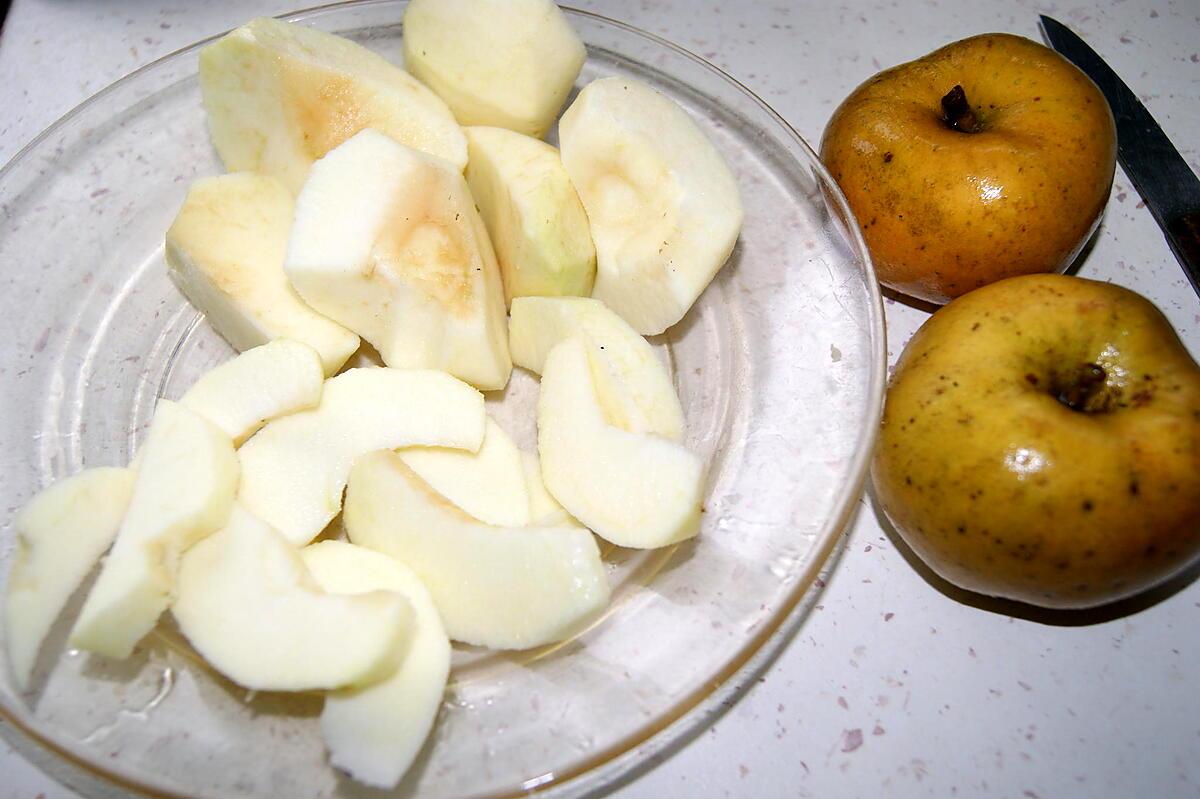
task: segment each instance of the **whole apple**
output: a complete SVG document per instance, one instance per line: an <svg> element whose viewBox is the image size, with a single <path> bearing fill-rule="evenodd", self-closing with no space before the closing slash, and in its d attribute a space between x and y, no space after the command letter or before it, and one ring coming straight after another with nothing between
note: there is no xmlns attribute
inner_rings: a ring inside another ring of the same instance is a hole
<svg viewBox="0 0 1200 799"><path fill-rule="evenodd" d="M846 196L858 220L882 283L911 296L940 304L996 280L1021 274L1062 271L1070 265L1097 225L1111 188L1116 156L1115 122L1103 96L1086 75L1054 51L1027 39L1007 34L987 34L952 43L922 58L882 72L859 86L838 108L825 129L820 156Z"/></svg>
<svg viewBox="0 0 1200 799"><path fill-rule="evenodd" d="M969 590L1055 608L1091 607L1137 593L1175 574L1192 562L1200 549L1200 369L1154 304L1125 288L1061 274L1010 278L977 290L940 309L916 333L901 356L890 385L872 471L877 496L887 517L916 554L944 579Z"/></svg>

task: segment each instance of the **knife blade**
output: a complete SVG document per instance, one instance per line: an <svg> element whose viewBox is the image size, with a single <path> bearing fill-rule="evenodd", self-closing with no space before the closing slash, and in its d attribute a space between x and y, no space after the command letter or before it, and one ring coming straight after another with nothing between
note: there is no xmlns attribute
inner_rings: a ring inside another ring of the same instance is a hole
<svg viewBox="0 0 1200 799"><path fill-rule="evenodd" d="M1096 84L1109 103L1116 123L1119 161L1162 230L1169 245L1190 280L1194 290L1200 295L1200 181L1148 111L1131 90L1094 50L1063 24L1045 15L1040 15L1043 34L1050 46L1077 66Z"/></svg>

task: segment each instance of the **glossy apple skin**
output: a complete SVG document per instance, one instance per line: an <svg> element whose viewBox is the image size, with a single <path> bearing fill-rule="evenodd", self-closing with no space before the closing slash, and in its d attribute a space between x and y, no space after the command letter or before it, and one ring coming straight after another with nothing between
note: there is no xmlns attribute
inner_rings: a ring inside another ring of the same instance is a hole
<svg viewBox="0 0 1200 799"><path fill-rule="evenodd" d="M952 43L922 58L885 71L864 82L837 108L824 133L820 156L846 196L858 220L882 283L908 295L939 304L998 279L1023 274L1062 271L1070 265L1097 225L1110 192L1116 157L1115 125L1106 100L1088 77L1057 53L1028 39L1006 34L987 34ZM957 131L945 123L940 100L956 85L961 85L982 129L974 134Z"/></svg>
<svg viewBox="0 0 1200 799"><path fill-rule="evenodd" d="M916 333L901 356L891 381L872 468L875 492L885 514L912 550L943 578L968 590L1056 609L1095 606L1140 592L1186 567L1200 550L1200 369L1157 308L1141 296L1117 286L1058 274L1015 277L981 288L941 308ZM1106 379L1092 400L1104 411L1072 410L1057 395L1087 363L1102 366Z"/></svg>

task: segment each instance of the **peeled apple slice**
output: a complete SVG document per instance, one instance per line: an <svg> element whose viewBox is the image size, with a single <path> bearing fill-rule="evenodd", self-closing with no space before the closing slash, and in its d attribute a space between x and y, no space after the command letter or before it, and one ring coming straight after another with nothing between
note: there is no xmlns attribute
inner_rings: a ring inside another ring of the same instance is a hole
<svg viewBox="0 0 1200 799"><path fill-rule="evenodd" d="M549 129L567 97L586 58L586 49L558 7L549 0L412 0L405 11L403 46L405 66L444 100L462 125L488 125L506 128L539 138Z"/></svg>
<svg viewBox="0 0 1200 799"><path fill-rule="evenodd" d="M13 566L8 576L5 606L5 640L12 669L18 688L27 688L42 643L66 602L114 539L126 512L136 476L132 469L106 468L88 469L59 481L38 493L19 511L12 523L17 543Z"/></svg>
<svg viewBox="0 0 1200 799"><path fill-rule="evenodd" d="M529 498L531 525L543 527L564 526L582 527L578 521L571 517L551 495L546 488L541 475L540 461L535 453L521 451L522 462Z"/></svg>
<svg viewBox="0 0 1200 799"><path fill-rule="evenodd" d="M180 555L191 546L222 527L229 517L239 480L239 463L230 438L212 423L172 401L160 400L140 455L140 463L127 510L111 550L70 634L70 645L120 660L129 656L140 639L151 630L173 598Z"/></svg>
<svg viewBox="0 0 1200 799"><path fill-rule="evenodd" d="M238 506L223 529L193 547L182 558L179 573L178 596L171 610L187 640L212 666L232 681L251 690L297 691L336 688L369 683L394 672L413 631L413 612L405 596L388 590L350 595L325 593L309 573L298 551L272 528Z"/></svg>
<svg viewBox="0 0 1200 799"><path fill-rule="evenodd" d="M589 296L595 275L595 252L585 212L555 148L537 139L496 127L466 127L470 155L465 175L493 243L504 283L506 302L520 296Z"/></svg>
<svg viewBox="0 0 1200 799"><path fill-rule="evenodd" d="M432 371L366 368L347 371L326 381L319 406L283 417L266 425L237 452L243 466L239 502L250 512L267 522L296 547L308 543L338 514L342 504L342 495L351 466L359 456L377 449L416 446L438 446L478 451L484 437L486 417L481 393L447 374Z"/></svg>
<svg viewBox="0 0 1200 799"><path fill-rule="evenodd" d="M704 466L697 456L676 442L651 434L635 434L606 423L596 395L587 347L581 339L570 338L556 346L545 360L538 403L538 444L543 478L551 494L571 514L599 536L621 547L656 548L690 538L698 532L704 481Z"/></svg>
<svg viewBox="0 0 1200 799"><path fill-rule="evenodd" d="M313 348L301 343L284 339L280 339L251 349L206 373L180 399L181 405L199 414L219 427L238 445L272 419L317 405L320 399L324 378L320 357Z"/></svg>
<svg viewBox="0 0 1200 799"><path fill-rule="evenodd" d="M387 366L442 369L484 390L503 388L511 372L502 284L491 244L462 175L441 161L404 146L373 130L359 133L316 163L298 201L285 269L296 290L311 306L360 334L377 349Z"/></svg>
<svg viewBox="0 0 1200 799"><path fill-rule="evenodd" d="M187 299L204 314L217 332L241 352L281 337L306 343L319 353L326 375L335 373L359 345L359 336L312 310L292 290L282 269L293 217L294 197L274 178L246 172L201 179L192 184L182 207L167 234L165 252L170 275Z"/></svg>
<svg viewBox="0 0 1200 799"><path fill-rule="evenodd" d="M548 353L560 342L570 337L579 337L586 343L593 368L593 378L607 423L635 433L649 432L674 440L683 438L684 415L670 375L647 341L599 300L587 298L555 298L525 297L513 301L509 325L510 349L516 365L541 374Z"/></svg>
<svg viewBox="0 0 1200 799"><path fill-rule="evenodd" d="M299 552L311 574L325 591L336 594L360 594L367 591L393 591L406 597L414 612L414 629L408 649L396 672L371 686L338 690L327 695L321 718L321 729L333 765L363 783L385 789L393 788L415 759L431 729L443 698L450 667L451 647L429 591L410 570L394 558L341 541L323 541L304 548Z"/></svg>
<svg viewBox="0 0 1200 799"><path fill-rule="evenodd" d="M483 441L477 452L438 447L412 447L398 450L399 457L430 486L471 516L492 525L520 527L530 523L530 502L524 476L521 453L507 433L488 417Z"/></svg>
<svg viewBox="0 0 1200 799"><path fill-rule="evenodd" d="M461 130L444 102L412 76L355 42L300 24L258 17L201 50L199 76L213 142L228 171L253 171L277 176L293 194L300 191L311 163L364 128L373 128L407 145L439 157L461 170L466 164L466 146Z"/></svg>
<svg viewBox="0 0 1200 799"><path fill-rule="evenodd" d="M372 453L357 461L349 480L343 521L352 542L397 558L411 568L432 595L451 639L496 649L524 649L562 640L608 604L609 589L595 540L587 530L567 526L507 528L489 526L469 516L425 484L397 455L387 451Z"/></svg>
<svg viewBox="0 0 1200 799"><path fill-rule="evenodd" d="M613 77L594 81L584 88L560 119L559 131L562 159L587 212L597 253L597 274L593 294L643 335L659 334L681 319L728 258L741 228L743 213L735 178L721 156L683 108L650 87L630 79Z"/></svg>

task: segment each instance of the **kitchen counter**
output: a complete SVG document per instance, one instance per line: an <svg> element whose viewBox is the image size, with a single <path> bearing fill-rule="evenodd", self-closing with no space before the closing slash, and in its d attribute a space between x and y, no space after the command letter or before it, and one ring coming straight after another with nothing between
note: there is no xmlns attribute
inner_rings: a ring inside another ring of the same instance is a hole
<svg viewBox="0 0 1200 799"><path fill-rule="evenodd" d="M865 495L848 532L845 548L810 614L785 650L713 726L659 756L615 790L619 797L954 796L1059 797L1195 796L1200 788L1200 583L1183 581L1112 610L1053 615L965 596L917 566ZM833 108L854 86L877 71L972 34L1002 29L1038 39L1037 13L1052 14L1081 34L1140 95L1196 171L1200 162L1200 6L1193 0L1134 0L1072 4L1018 0L807 3L761 2L590 2L579 4L659 34L708 58L761 95L815 145ZM38 132L87 96L152 59L239 23L252 14L276 14L305 5L274 0L244 3L227 0L127 0L109 3L15 0L0 42L0 162L5 162ZM1103 226L1079 273L1134 288L1158 303L1194 354L1200 355L1200 304L1135 190L1119 167ZM0 799L68 799L76 794L47 778L0 740ZM886 306L891 362L927 313L889 299Z"/></svg>

